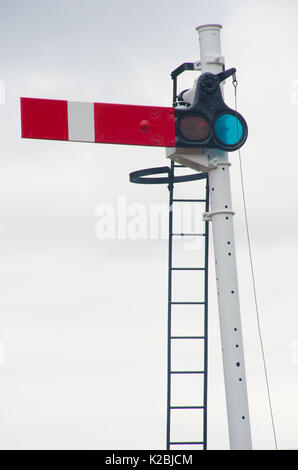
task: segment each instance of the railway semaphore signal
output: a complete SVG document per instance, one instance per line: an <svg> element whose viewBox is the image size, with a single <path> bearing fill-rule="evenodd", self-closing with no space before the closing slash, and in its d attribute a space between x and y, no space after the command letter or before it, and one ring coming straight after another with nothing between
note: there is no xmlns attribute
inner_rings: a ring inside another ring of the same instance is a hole
<svg viewBox="0 0 298 470"><path fill-rule="evenodd" d="M151 170L142 170L134 175L136 182L143 182L142 177L149 174L168 173L168 177L159 180L152 178L146 181L153 183L168 182L170 191L174 182L208 178L209 195L204 216L205 223L212 221L217 288L226 397L230 443L231 449L248 450L252 448L243 346L236 261L230 181L229 162L228 153L239 149L246 142L248 130L245 120L239 112L228 107L224 102L222 90L223 81L236 74L234 69L225 70L220 43L220 25L212 24L198 27L200 46L200 62L182 64L172 74L174 88L173 107L123 105L119 104L71 102L64 100L53 100L21 97L21 125L23 138L41 139L165 147L168 158L175 162L196 170L197 174L175 179L168 166ZM185 70L202 71L194 87L177 95L177 76ZM171 354L171 340L178 338L170 336L168 353L169 359ZM200 373L203 371L175 371L173 373ZM168 410L185 407L172 407L169 399ZM169 433L170 412L168 413L168 435ZM169 374L168 389L172 386ZM207 302L192 302L199 305ZM206 445L206 441L195 443ZM173 200L171 195L171 214ZM171 298L168 305L181 302L170 302ZM207 407L193 406L198 409ZM192 335L192 339L201 339ZM167 446L171 444L169 436Z"/></svg>

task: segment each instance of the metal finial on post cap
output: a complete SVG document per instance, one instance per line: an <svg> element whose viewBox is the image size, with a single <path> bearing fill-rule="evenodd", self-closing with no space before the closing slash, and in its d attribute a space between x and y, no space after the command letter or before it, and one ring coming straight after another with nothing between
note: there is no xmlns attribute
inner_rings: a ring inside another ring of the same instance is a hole
<svg viewBox="0 0 298 470"><path fill-rule="evenodd" d="M224 59L221 55L220 32L222 28L222 25L216 24L206 24L197 27L196 30L198 31L200 44L200 49L201 69L203 73L206 72L217 73L221 70L218 70L218 65L224 66Z"/></svg>

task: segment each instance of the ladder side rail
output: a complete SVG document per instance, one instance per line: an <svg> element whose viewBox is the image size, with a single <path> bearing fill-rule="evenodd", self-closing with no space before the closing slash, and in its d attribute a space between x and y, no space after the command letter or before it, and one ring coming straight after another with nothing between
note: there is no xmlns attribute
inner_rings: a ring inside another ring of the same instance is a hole
<svg viewBox="0 0 298 470"><path fill-rule="evenodd" d="M205 370L204 377L203 406L204 408L203 417L203 450L207 450L207 428L208 424L207 419L207 412L208 390L208 279L209 251L209 222L205 219L204 226L205 237L204 250L204 269L205 267L204 276L204 302L205 300L204 309L204 372ZM205 204L205 212L209 212L209 179L207 175L206 182L206 186L205 193L206 191Z"/></svg>
<svg viewBox="0 0 298 470"><path fill-rule="evenodd" d="M174 163L172 160L171 165L171 170L169 174L169 183L168 187L169 191L169 226L168 249L168 333L167 356L167 424L166 445L166 449L169 450L170 448L171 414L171 346L172 326L171 328L172 320L172 253L173 215L173 210L174 170Z"/></svg>

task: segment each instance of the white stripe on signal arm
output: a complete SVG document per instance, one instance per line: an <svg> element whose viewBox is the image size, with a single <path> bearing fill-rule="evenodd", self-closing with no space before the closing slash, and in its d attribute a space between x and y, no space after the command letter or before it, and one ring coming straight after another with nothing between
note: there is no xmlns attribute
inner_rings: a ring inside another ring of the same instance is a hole
<svg viewBox="0 0 298 470"><path fill-rule="evenodd" d="M68 101L68 137L70 141L93 142L95 141L94 122L94 104L87 102L76 102Z"/></svg>

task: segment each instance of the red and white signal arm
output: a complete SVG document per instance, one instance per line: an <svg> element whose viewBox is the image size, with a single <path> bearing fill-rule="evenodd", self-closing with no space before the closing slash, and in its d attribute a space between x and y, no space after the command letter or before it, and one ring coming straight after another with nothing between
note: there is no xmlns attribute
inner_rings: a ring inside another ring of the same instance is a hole
<svg viewBox="0 0 298 470"><path fill-rule="evenodd" d="M21 134L23 138L59 140L68 141L122 144L148 146L175 147L175 113L173 107L166 107L131 105L100 103L76 102L61 100L30 98L21 97Z"/></svg>

